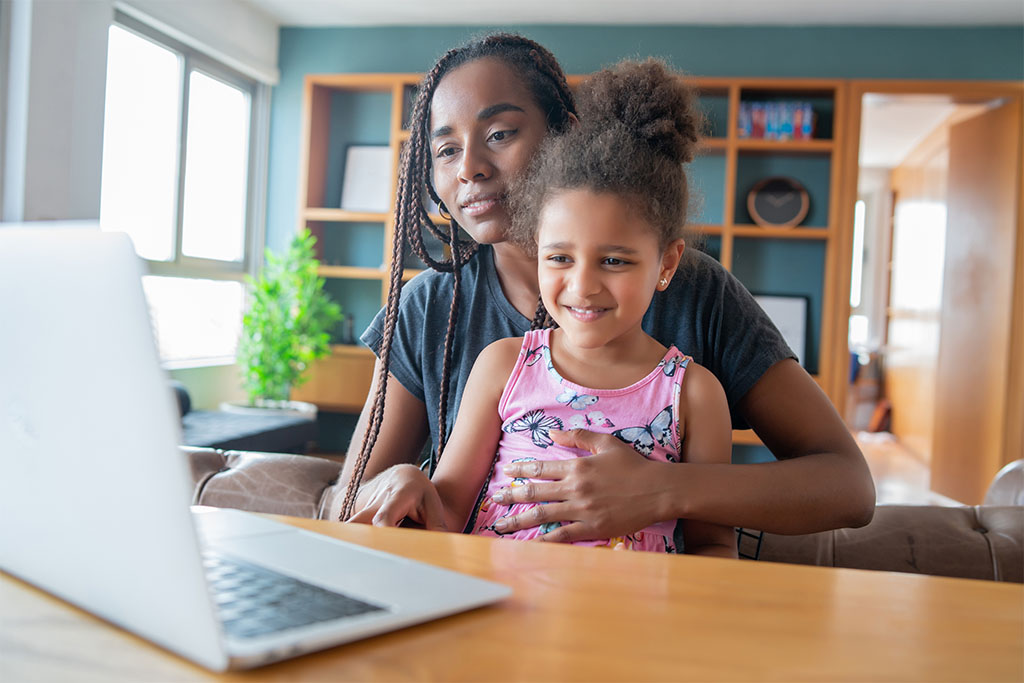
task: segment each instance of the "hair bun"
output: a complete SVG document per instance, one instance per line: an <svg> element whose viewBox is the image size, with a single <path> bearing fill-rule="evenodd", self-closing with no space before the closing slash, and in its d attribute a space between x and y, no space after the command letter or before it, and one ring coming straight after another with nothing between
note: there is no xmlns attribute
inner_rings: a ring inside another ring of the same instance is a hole
<svg viewBox="0 0 1024 683"><path fill-rule="evenodd" d="M609 128L621 128L659 153L678 163L691 162L697 148L704 122L694 90L683 79L682 74L671 69L661 60L649 58L643 61L625 60L597 72L582 84L577 98L582 128L598 133Z"/></svg>

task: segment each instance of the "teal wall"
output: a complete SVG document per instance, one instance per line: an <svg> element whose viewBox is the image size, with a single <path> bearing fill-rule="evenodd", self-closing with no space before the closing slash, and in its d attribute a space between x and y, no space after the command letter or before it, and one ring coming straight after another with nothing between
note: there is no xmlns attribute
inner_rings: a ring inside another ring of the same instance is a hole
<svg viewBox="0 0 1024 683"><path fill-rule="evenodd" d="M532 26L514 28L551 49L568 73L587 73L626 57L658 56L694 75L711 76L1024 80L1024 33L1018 28L927 29L885 28L568 27ZM283 249L296 227L302 81L305 73L424 72L445 50L486 29L463 27L398 27L394 28L281 29L279 53L280 82L272 95L267 242L272 249ZM778 264L794 262L783 253L769 260L761 243L758 257L744 258L741 278L752 289L767 293L808 295L812 330L819 327L822 272L778 273ZM698 193L706 183L699 222L721 222L721 182L700 182L702 177L724 176L724 157L712 156L700 159L694 173ZM321 450L340 453L346 446L355 416L321 414ZM344 233L346 243L332 246L328 252L379 253L379 227L358 226ZM347 313L366 322L377 309L379 287L358 303L347 299ZM772 459L765 448L736 447L734 462L752 462ZM713 122L724 122L727 101L705 101ZM336 206L340 164L331 162L335 175L326 184L334 193L325 203ZM809 341L809 370L816 371L818 337L813 334ZM375 131L359 131L359 142L386 142ZM824 249L821 243L798 241L795 248L812 251ZM765 168L739 169L755 178L766 174ZM386 137L387 118L383 115L364 117L379 122ZM821 264L822 256L813 254L797 262ZM345 141L331 140L334 153L344 150ZM706 248L715 254L718 240L710 237ZM809 218L809 224L825 224L824 215ZM769 245L770 249L793 249L795 244ZM827 176L810 168L804 176ZM827 182L816 194L827 197ZM745 242L738 240L737 249L742 253ZM737 219L746 209L737 206Z"/></svg>
<svg viewBox="0 0 1024 683"><path fill-rule="evenodd" d="M1024 33L1018 28L758 27L639 27L527 26L514 28L551 49L568 73L586 73L625 57L655 55L694 75L713 76L1024 80ZM302 77L307 73L360 72L424 72L444 50L486 30L478 27L391 27L383 28L281 29L279 52L280 83L274 89L271 122L267 244L273 249L283 249L296 227Z"/></svg>

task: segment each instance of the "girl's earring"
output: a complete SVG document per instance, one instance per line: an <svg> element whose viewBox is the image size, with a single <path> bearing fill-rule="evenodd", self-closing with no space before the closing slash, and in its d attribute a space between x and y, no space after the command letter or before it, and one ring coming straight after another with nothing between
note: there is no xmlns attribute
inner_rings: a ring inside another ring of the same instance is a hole
<svg viewBox="0 0 1024 683"><path fill-rule="evenodd" d="M668 283L667 279L663 277L664 278L661 278L659 282L659 286L663 289L667 287Z"/></svg>

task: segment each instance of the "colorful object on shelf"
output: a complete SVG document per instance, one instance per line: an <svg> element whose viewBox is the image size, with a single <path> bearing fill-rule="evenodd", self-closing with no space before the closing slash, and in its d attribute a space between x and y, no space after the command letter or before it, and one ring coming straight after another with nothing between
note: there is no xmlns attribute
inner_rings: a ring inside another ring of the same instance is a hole
<svg viewBox="0 0 1024 683"><path fill-rule="evenodd" d="M811 140L814 133L814 113L810 102L791 101L749 102L745 101L740 103L739 116L737 125L738 137L746 139L784 140Z"/></svg>

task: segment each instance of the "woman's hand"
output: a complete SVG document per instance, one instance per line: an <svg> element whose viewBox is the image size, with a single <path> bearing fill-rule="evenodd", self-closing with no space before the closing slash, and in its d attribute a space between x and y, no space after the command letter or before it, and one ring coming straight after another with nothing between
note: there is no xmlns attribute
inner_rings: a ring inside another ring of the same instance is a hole
<svg viewBox="0 0 1024 683"><path fill-rule="evenodd" d="M364 484L360 489L356 502L357 511L348 521L358 523L367 523L377 526L397 526L406 518L430 530L448 530L440 497L427 475L414 465L403 464L391 467Z"/></svg>
<svg viewBox="0 0 1024 683"><path fill-rule="evenodd" d="M500 520L495 529L504 533L560 521L564 524L539 538L545 541L566 542L611 538L633 533L663 518L660 506L661 494L668 492L662 469L673 465L648 460L614 436L578 429L569 431L551 431L550 436L559 445L587 450L593 455L562 461L530 461L506 465L504 471L511 477L547 480L504 489L502 498L495 496L494 501L504 504L532 502L550 504L538 505L525 513Z"/></svg>

